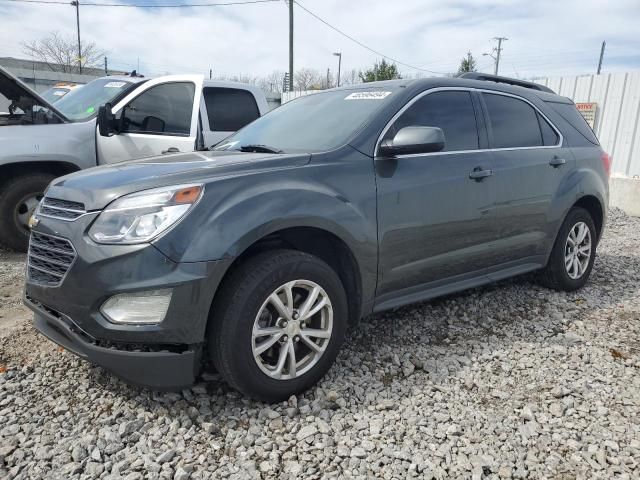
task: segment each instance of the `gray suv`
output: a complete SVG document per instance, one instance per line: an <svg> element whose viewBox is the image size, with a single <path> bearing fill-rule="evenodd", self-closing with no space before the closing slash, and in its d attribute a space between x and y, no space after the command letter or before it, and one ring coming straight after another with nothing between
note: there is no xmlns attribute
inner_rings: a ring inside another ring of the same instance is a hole
<svg viewBox="0 0 640 480"><path fill-rule="evenodd" d="M544 285L567 292L582 287L589 277L606 219L610 160L572 102L539 85L478 74L465 78L441 78L379 82L326 91L294 100L258 119L209 151L149 158L77 172L52 181L32 221L25 294L26 304L35 311L34 326L55 343L133 383L159 389L186 387L192 383L208 360L236 390L265 401L278 401L313 386L334 363L348 326L364 316L537 270Z"/></svg>

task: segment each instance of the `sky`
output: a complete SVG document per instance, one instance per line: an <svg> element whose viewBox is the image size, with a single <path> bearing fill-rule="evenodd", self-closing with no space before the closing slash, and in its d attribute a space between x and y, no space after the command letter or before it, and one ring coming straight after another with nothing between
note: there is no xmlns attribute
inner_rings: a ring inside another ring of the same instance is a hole
<svg viewBox="0 0 640 480"><path fill-rule="evenodd" d="M640 70L640 0L537 0L300 0L294 7L295 69L312 68L325 73L328 67L335 76L338 59L333 53L342 52L342 71L366 69L381 57L333 30L303 10L302 6L370 48L402 63L397 66L405 77L453 73L469 50L475 58L480 71L493 73L493 59L482 53L491 53L496 44L493 37L508 37L504 44L499 74L522 78L595 73L602 41L607 42L603 68L605 72ZM194 8L130 8L81 5L80 11L82 40L94 43L107 54L111 68L130 70L140 65L140 71L148 75L171 73L208 73L211 68L216 76L265 76L274 71L288 70L288 8L285 0L242 5ZM74 39L76 34L75 7L62 4L49 5L0 0L0 56L25 57L21 43L41 38L53 30ZM173 4L222 2L231 0L81 0L81 3Z"/></svg>

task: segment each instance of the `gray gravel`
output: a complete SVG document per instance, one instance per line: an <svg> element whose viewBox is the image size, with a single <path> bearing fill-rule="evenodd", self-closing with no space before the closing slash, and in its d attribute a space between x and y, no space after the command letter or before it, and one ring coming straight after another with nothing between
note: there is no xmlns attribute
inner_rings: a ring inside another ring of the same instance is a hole
<svg viewBox="0 0 640 480"><path fill-rule="evenodd" d="M640 220L613 211L589 285L581 291L569 295L544 289L525 277L369 318L351 331L337 364L314 390L278 405L267 405L243 399L214 376L181 393L155 393L128 387L101 370L55 349L36 349L28 356L17 354L23 344L30 350L38 337L24 324L11 335L0 338L0 367L9 369L0 375L0 478L105 478L146 479L346 477L395 478L622 478L640 478Z"/></svg>

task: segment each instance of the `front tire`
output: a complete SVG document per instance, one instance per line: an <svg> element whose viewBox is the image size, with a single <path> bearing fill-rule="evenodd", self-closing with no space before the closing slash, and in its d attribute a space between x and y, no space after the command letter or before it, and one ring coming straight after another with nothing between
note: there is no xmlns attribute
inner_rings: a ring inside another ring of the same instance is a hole
<svg viewBox="0 0 640 480"><path fill-rule="evenodd" d="M588 279L592 270L596 254L596 247L598 239L594 222L588 211L579 207L574 207L568 213L560 229L546 267L542 271L540 277L541 283L548 288L565 291L574 291L584 286Z"/></svg>
<svg viewBox="0 0 640 480"><path fill-rule="evenodd" d="M278 250L261 253L247 260L231 273L224 283L212 307L212 325L208 340L211 359L217 370L232 387L253 398L268 402L280 401L305 390L317 383L333 364L344 338L348 316L346 296L342 283L334 270L317 257L302 252L290 250Z"/></svg>
<svg viewBox="0 0 640 480"><path fill-rule="evenodd" d="M33 214L49 183L57 177L46 173L33 173L12 178L0 188L0 243L14 250L23 252L27 252L30 232L28 225L29 218Z"/></svg>

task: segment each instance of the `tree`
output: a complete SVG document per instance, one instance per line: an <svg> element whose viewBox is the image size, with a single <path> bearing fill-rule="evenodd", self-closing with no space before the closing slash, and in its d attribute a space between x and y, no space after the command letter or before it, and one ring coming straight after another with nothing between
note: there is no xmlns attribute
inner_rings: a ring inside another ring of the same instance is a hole
<svg viewBox="0 0 640 480"><path fill-rule="evenodd" d="M351 70L346 71L341 74L341 85L351 85L361 83L361 81L358 70L354 69L349 69Z"/></svg>
<svg viewBox="0 0 640 480"><path fill-rule="evenodd" d="M44 63L53 71L69 73L78 73L78 48L76 40L64 37L57 32L52 32L41 39L22 43L23 51L31 57ZM81 61L82 67L100 67L104 56L104 52L99 50L94 43L81 43L81 48L82 56Z"/></svg>
<svg viewBox="0 0 640 480"><path fill-rule="evenodd" d="M360 78L363 82L369 82L383 80L401 79L402 78L395 64L386 62L383 58L380 63L376 62L371 70L369 69L359 74Z"/></svg>
<svg viewBox="0 0 640 480"><path fill-rule="evenodd" d="M462 59L458 71L458 75L469 72L476 72L477 68L476 62L472 55L470 51L466 54L468 55Z"/></svg>
<svg viewBox="0 0 640 480"><path fill-rule="evenodd" d="M303 91L313 89L315 86L316 90L322 83L322 78L320 74L316 70L307 68L303 68L294 73L294 87L296 90Z"/></svg>

